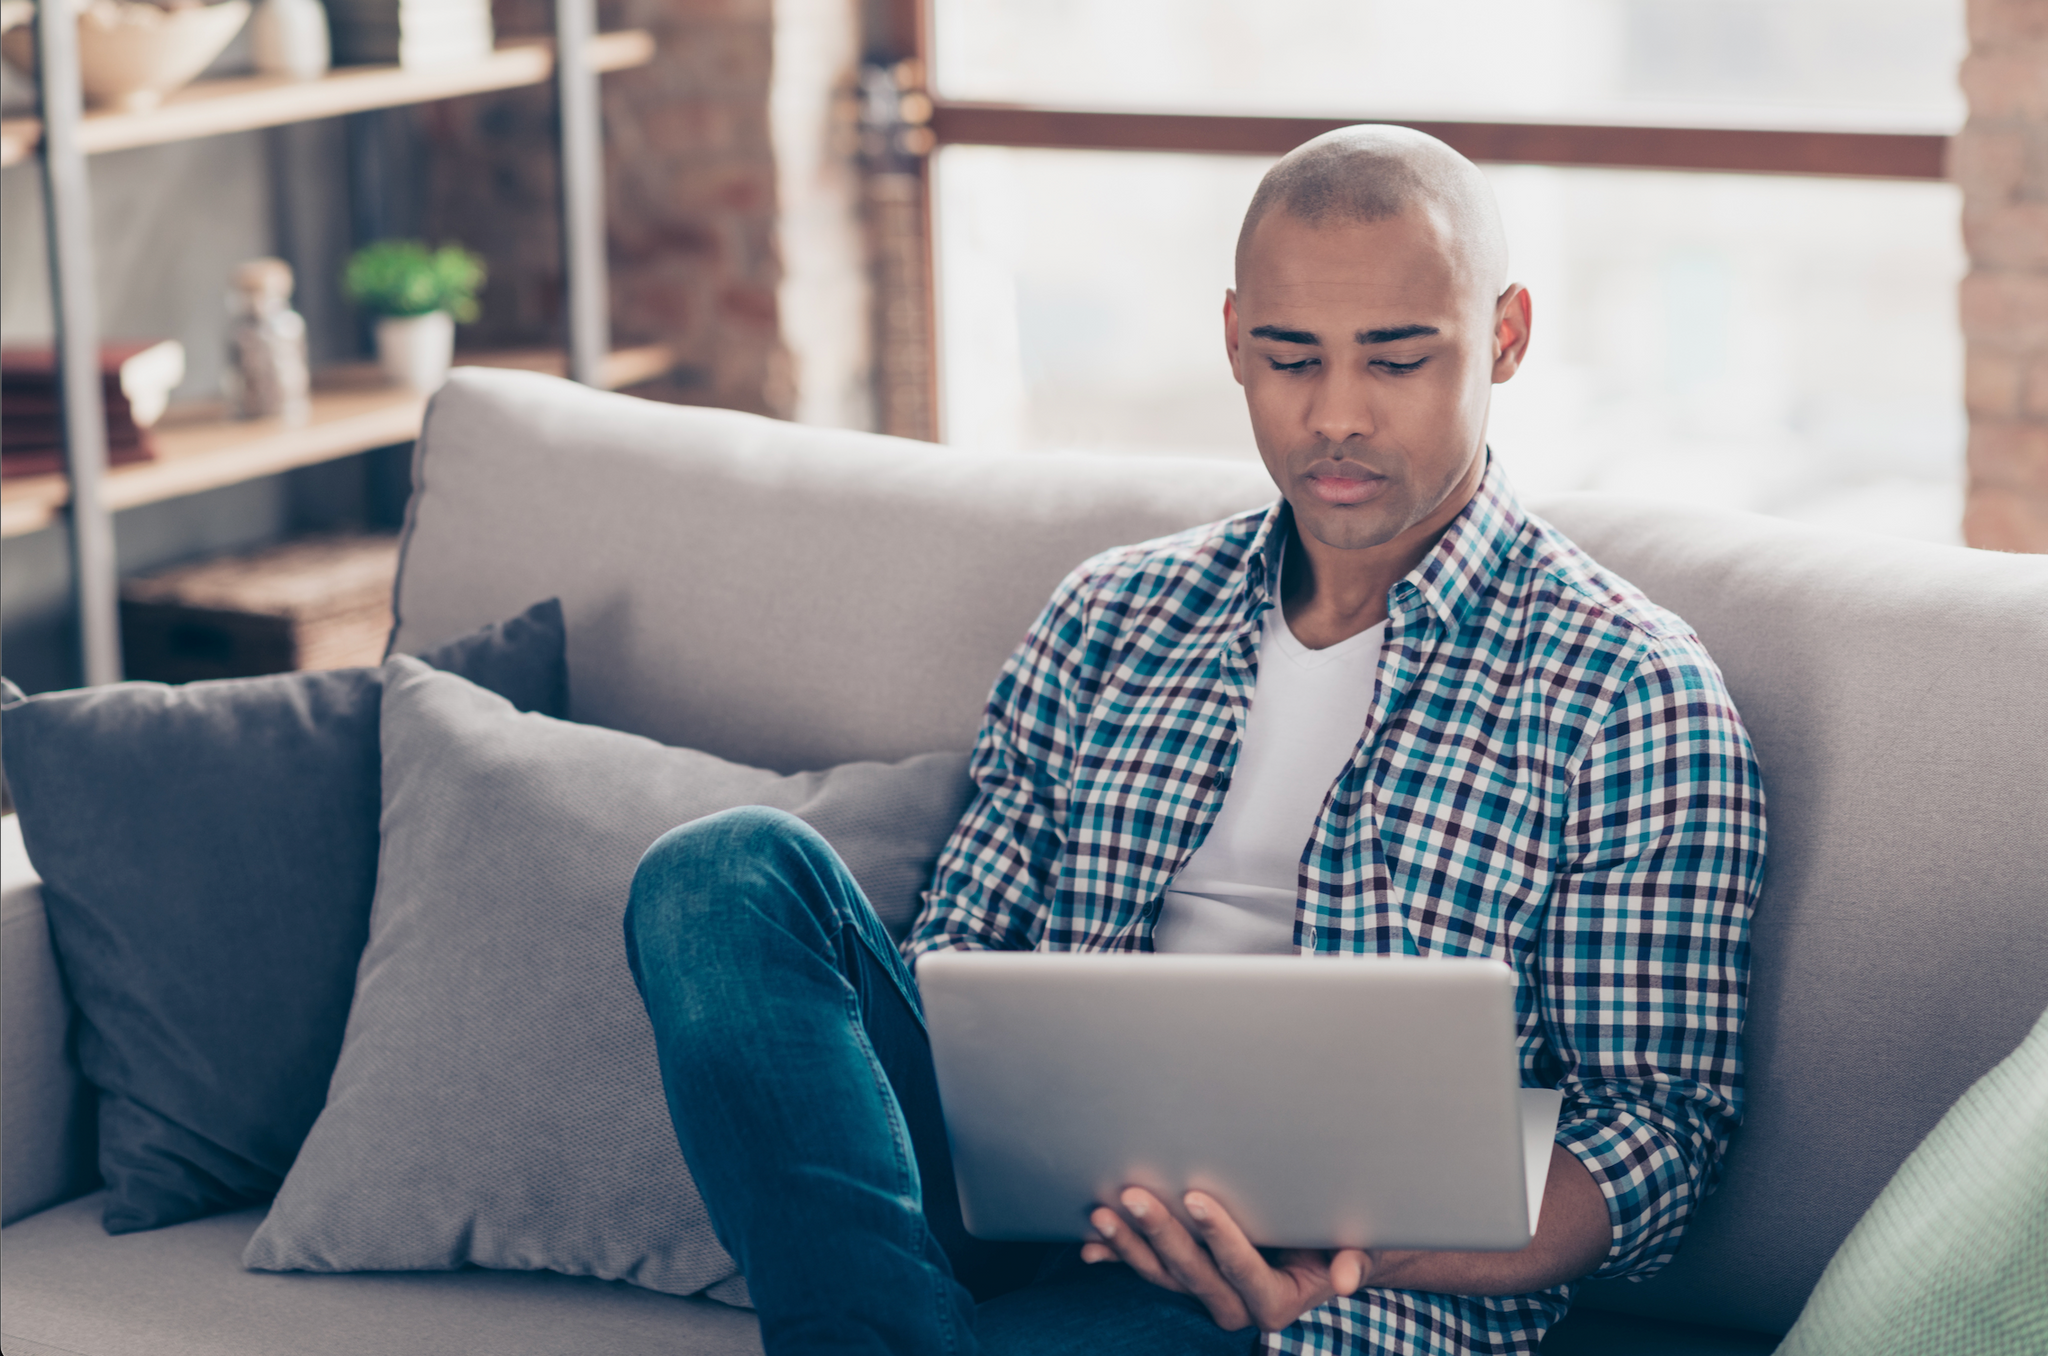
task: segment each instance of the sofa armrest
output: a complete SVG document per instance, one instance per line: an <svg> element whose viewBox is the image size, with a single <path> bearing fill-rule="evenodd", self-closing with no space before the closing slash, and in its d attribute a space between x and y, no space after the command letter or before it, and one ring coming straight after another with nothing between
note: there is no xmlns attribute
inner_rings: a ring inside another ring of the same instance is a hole
<svg viewBox="0 0 2048 1356"><path fill-rule="evenodd" d="M0 818L0 1222L5 1224L92 1189L97 1179L91 1095L73 1059L69 1040L72 1015L52 949L37 876L27 857L16 816Z"/></svg>

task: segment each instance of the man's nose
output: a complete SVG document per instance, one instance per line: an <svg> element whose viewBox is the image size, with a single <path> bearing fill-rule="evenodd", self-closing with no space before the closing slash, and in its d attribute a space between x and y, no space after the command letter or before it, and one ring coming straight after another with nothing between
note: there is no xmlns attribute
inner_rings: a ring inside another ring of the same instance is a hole
<svg viewBox="0 0 2048 1356"><path fill-rule="evenodd" d="M1341 444L1353 436L1370 439L1376 431L1376 420L1369 383L1364 373L1334 363L1326 365L1323 379L1316 383L1308 415L1309 431L1334 444Z"/></svg>

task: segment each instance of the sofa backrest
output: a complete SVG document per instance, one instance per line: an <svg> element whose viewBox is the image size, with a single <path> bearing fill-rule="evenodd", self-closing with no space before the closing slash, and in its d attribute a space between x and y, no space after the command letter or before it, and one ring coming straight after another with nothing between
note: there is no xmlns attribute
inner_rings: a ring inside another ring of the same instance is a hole
<svg viewBox="0 0 2048 1356"><path fill-rule="evenodd" d="M787 772L968 746L998 670L1073 565L1105 547L1169 533L1273 500L1275 488L1257 464L1170 460L1134 464L1088 457L976 456L921 442L795 425L727 411L675 407L593 391L532 374L461 369L434 399L419 448L396 602L395 648L410 653L558 593L565 603L573 717Z"/></svg>
<svg viewBox="0 0 2048 1356"><path fill-rule="evenodd" d="M1828 1258L1907 1154L1969 1085L2018 1045L2048 1003L2048 560L1816 530L1762 517L1574 495L1538 507L1593 556L1690 622L1720 666L1758 752L1767 791L1768 879L1753 930L1746 1123L1729 1150L1723 1186L1701 1209L1675 1262L1647 1283L1587 1286L1582 1303L1783 1332L1790 1325Z"/></svg>
<svg viewBox="0 0 2048 1356"><path fill-rule="evenodd" d="M1771 809L1770 874L1754 933L1749 1119L1677 1262L1649 1283L1587 1286L1586 1303L1783 1332L1841 1239L1908 1152L1971 1081L2012 1050L2048 1001L2048 632L2048 562L1819 531L1759 518L1584 495L1537 506L1597 558L1693 623L1722 667L1759 750ZM575 716L783 770L966 746L998 668L1065 572L1089 554L1270 501L1274 490L1257 465L1126 458L991 457L720 412L651 405L530 375L460 371L435 399L421 445L399 589L396 647L411 653L558 593L568 620Z"/></svg>

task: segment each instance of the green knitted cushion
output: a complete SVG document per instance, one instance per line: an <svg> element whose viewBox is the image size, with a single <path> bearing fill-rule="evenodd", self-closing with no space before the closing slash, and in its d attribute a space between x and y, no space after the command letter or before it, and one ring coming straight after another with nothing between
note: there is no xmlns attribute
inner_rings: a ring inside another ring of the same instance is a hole
<svg viewBox="0 0 2048 1356"><path fill-rule="evenodd" d="M1904 1163L1835 1255L1776 1356L2040 1356L2048 1351L2048 1013L2016 1050L1969 1089Z"/></svg>

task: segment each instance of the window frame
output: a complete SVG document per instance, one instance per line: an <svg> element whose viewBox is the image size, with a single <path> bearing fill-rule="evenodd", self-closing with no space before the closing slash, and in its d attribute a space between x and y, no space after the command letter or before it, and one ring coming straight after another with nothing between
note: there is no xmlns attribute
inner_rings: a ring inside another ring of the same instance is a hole
<svg viewBox="0 0 2048 1356"><path fill-rule="evenodd" d="M1417 120L1385 117L1374 121L1411 128L1438 138L1474 161L1509 164L1927 180L1945 180L1948 135L1714 127ZM930 120L934 146L964 144L1056 149L1168 152L1278 156L1320 134L1367 120L1263 115L1147 113L933 99Z"/></svg>

